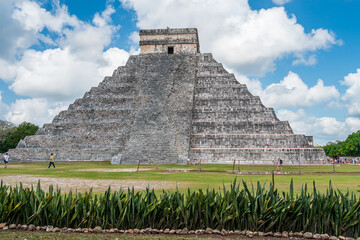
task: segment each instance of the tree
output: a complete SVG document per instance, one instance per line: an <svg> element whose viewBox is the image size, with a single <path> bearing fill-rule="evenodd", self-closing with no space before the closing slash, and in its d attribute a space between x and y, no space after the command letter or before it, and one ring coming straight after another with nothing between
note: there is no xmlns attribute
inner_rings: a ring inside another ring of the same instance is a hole
<svg viewBox="0 0 360 240"><path fill-rule="evenodd" d="M342 143L341 141L337 141L335 142L330 142L326 144L328 145L323 146L323 148L325 152L326 155L330 157L336 157L341 154L339 153L340 147Z"/></svg>
<svg viewBox="0 0 360 240"><path fill-rule="evenodd" d="M4 139L1 143L0 146L0 153L4 153L8 151L8 150L16 147L20 140L24 139L25 137L30 135L34 135L38 129L38 126L28 122L24 122L10 131L9 131L5 134Z"/></svg>
<svg viewBox="0 0 360 240"><path fill-rule="evenodd" d="M350 134L347 139L343 142L339 150L341 155L352 156L360 156L359 153L358 145L360 141L360 130L355 133Z"/></svg>
<svg viewBox="0 0 360 240"><path fill-rule="evenodd" d="M360 156L359 148L360 138L360 130L356 132L349 135L345 141L341 141L331 142L327 143L323 148L327 156L334 157L338 156L339 155L356 157Z"/></svg>

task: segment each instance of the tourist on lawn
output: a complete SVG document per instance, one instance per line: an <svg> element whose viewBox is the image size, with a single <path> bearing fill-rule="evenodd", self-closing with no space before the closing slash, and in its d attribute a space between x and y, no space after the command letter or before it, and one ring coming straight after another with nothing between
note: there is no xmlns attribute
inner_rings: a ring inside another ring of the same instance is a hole
<svg viewBox="0 0 360 240"><path fill-rule="evenodd" d="M4 169L5 168L7 168L8 160L9 162L9 157L8 153L6 153L3 158L5 165Z"/></svg>
<svg viewBox="0 0 360 240"><path fill-rule="evenodd" d="M50 161L50 162L48 167L49 169L52 164L55 169L54 158L53 152L52 154L51 152Z"/></svg>
<svg viewBox="0 0 360 240"><path fill-rule="evenodd" d="M276 173L279 169L281 173L282 169L282 160L279 158L278 157L277 164Z"/></svg>

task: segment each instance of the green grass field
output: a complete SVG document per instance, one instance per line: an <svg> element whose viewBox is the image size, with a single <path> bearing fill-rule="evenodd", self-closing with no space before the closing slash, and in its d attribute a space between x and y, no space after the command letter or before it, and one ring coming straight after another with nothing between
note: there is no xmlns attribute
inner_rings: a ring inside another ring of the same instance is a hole
<svg viewBox="0 0 360 240"><path fill-rule="evenodd" d="M96 192L102 192L110 185L116 188L126 183L123 187L128 187L134 185L136 190L142 184L153 186L158 192L162 189L172 190L178 187L182 192L189 188L195 189L204 188L208 188L221 189L223 185L228 186L236 178L238 182L243 180L249 183L255 183L259 181L263 183L271 181L272 177L269 173L274 170L274 166L268 165L240 165L240 172L247 172L252 174L237 174L238 166L235 167L235 173L232 173L233 165L207 164L202 164L202 172L198 172L198 166L192 165L140 165L140 172L135 172L137 165L111 165L109 161L102 162L56 162L56 169L47 169L48 163L44 162L37 163L9 164L7 169L0 167L0 178L3 179L5 184L15 185L16 183L25 182L29 183L28 178L35 179L42 178L42 184L45 184L49 179L58 184L63 190L67 190L65 184L61 184L62 181L68 182L75 181L74 185L72 189L76 188L80 191L91 188ZM349 165L339 164L335 166L335 174L332 165L322 166L302 166L300 176L298 166L284 166L282 174L275 174L275 182L276 186L279 190L288 191L290 180L293 179L295 188L295 192L300 192L301 186L306 183L311 186L314 180L319 191L325 191L331 179L334 187L344 191L348 190L353 191L359 190L360 178L360 165ZM99 189L92 186L99 182L103 185Z"/></svg>

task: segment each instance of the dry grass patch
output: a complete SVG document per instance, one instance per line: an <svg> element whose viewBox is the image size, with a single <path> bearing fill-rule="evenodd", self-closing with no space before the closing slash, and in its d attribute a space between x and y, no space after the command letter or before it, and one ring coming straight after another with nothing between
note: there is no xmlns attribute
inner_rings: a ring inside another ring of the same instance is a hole
<svg viewBox="0 0 360 240"><path fill-rule="evenodd" d="M96 169L80 169L75 171L79 171L100 172L131 172L144 171L148 171L153 170L155 169L147 168L138 168L140 169L134 168L115 168L111 169L105 168L100 168Z"/></svg>
<svg viewBox="0 0 360 240"><path fill-rule="evenodd" d="M71 190L76 190L80 192L84 192L92 188L93 192L97 192L101 193L105 191L109 186L113 189L117 190L121 188L125 189L134 187L134 189L139 191L144 190L147 188L158 190L162 189L167 190L176 188L176 184L180 187L187 187L191 185L191 183L186 183L182 182L178 183L174 181L159 181L137 180L114 180L92 179L63 178L58 178L46 177L38 175L11 175L7 176L1 176L1 180L3 180L4 184L14 186L19 185L21 182L24 187L31 187L31 185L36 186L40 179L42 189L47 190L49 187L51 185L59 187L63 192L67 192Z"/></svg>

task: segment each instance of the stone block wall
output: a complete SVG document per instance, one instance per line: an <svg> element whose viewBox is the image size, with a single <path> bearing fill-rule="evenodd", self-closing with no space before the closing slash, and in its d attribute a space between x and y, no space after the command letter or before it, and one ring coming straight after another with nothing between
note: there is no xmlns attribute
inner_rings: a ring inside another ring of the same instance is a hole
<svg viewBox="0 0 360 240"><path fill-rule="evenodd" d="M168 53L168 47L172 47L174 54L188 53L195 54L200 52L198 33L196 28L181 28L179 29L152 29L140 30L140 42L139 42L141 54Z"/></svg>
<svg viewBox="0 0 360 240"><path fill-rule="evenodd" d="M107 77L96 87L91 88L83 97L70 104L67 110L59 113L51 123L46 124L33 136L26 137L17 147L9 152L12 160L22 162L49 160L51 151L57 160L81 160L94 161L111 160L115 163L150 164L199 162L220 163L231 163L235 160L251 164L272 164L279 156L286 164L309 163L322 163L326 158L323 150L313 147L311 137L293 133L289 123L278 119L273 109L264 106L259 97L251 95L245 84L238 83L234 75L227 72L222 65L214 60L211 54L190 53L182 54L173 54L149 53L130 57L126 65L116 69L112 76Z"/></svg>

